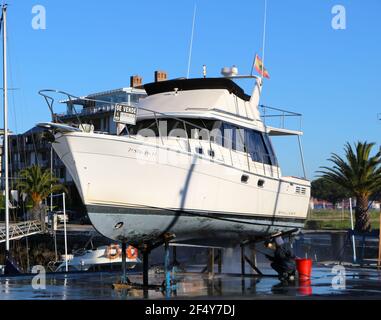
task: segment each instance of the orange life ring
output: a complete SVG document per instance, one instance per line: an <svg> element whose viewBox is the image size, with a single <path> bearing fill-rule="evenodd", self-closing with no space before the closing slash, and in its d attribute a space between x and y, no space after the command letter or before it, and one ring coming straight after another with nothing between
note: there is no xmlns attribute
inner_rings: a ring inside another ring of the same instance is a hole
<svg viewBox="0 0 381 320"><path fill-rule="evenodd" d="M138 251L135 247L131 246L128 246L127 251L127 255L128 259L137 259L138 255Z"/></svg>
<svg viewBox="0 0 381 320"><path fill-rule="evenodd" d="M106 257L109 259L115 259L119 257L121 253L121 250L118 244L113 244L109 246L108 246L106 250Z"/></svg>

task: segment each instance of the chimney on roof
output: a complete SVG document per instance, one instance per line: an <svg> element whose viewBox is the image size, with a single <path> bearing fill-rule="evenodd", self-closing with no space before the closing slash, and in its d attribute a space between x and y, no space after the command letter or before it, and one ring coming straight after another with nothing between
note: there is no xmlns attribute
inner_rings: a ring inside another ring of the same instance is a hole
<svg viewBox="0 0 381 320"><path fill-rule="evenodd" d="M154 76L155 82L166 81L167 79L167 73L164 71L155 71Z"/></svg>
<svg viewBox="0 0 381 320"><path fill-rule="evenodd" d="M138 87L142 85L142 77L141 77L138 75L134 75L130 77L130 87Z"/></svg>

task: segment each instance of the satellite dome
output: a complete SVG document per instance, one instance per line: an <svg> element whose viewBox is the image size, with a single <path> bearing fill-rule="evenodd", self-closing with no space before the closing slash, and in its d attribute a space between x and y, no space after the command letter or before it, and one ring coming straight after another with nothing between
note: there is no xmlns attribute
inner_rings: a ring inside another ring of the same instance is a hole
<svg viewBox="0 0 381 320"><path fill-rule="evenodd" d="M223 67L221 70L221 74L226 77L230 77L237 76L238 74L238 68L234 65L231 67Z"/></svg>

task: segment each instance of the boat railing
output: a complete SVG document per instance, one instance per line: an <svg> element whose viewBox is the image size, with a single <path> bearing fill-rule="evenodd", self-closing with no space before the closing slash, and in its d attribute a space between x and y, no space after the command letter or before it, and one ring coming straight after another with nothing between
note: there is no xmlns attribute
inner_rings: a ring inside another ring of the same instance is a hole
<svg viewBox="0 0 381 320"><path fill-rule="evenodd" d="M282 109L274 107L263 105L259 105L261 110L260 114L264 124L266 125L270 125L284 129L292 129L302 131L302 114ZM289 126L291 121L286 121L289 119L294 120L294 128L286 128L286 125Z"/></svg>
<svg viewBox="0 0 381 320"><path fill-rule="evenodd" d="M207 133L207 140L199 139L199 147L202 148L203 142L208 144L209 148L208 156L213 160L214 156L214 149L218 148L223 159L224 164L229 160L224 158L224 151L229 150L229 158L232 165L236 165L233 160L232 148L225 147L226 145L233 146L233 140L225 136L223 136L224 145L215 142L215 138L208 129L205 128L183 119L157 111L152 110L145 108L139 106L137 109L152 114L154 119L160 143L165 146L165 137L161 132L159 124L159 119L170 119L178 121L182 124L185 134L186 143L188 152L192 152L191 143L190 139L194 144L195 139L189 137L187 127L195 128L201 131ZM74 102L79 100L110 105L110 102L101 100L84 97L79 97L63 91L52 89L39 90L39 94L44 97L51 113L52 122L59 123L65 123L54 110L54 104L56 100L50 94L57 94L64 95L68 98L64 100L58 100L61 104L65 103L70 105L77 123L71 124L85 131L86 125L79 118L84 115L76 110ZM250 158L251 156L249 152L244 138L241 136L241 142L243 145L247 164L244 167L240 162L240 166L244 169L251 171ZM263 170L265 173L265 166L267 163L264 158L271 158L271 154L260 154L254 161L259 163L263 166ZM114 103L114 105L131 106L131 104L122 102ZM274 163L277 167L277 163L275 160L271 159ZM283 110L272 108L274 110L284 111Z"/></svg>
<svg viewBox="0 0 381 320"><path fill-rule="evenodd" d="M76 110L74 102L83 99L83 98L78 97L64 91L52 89L43 89L38 92L38 94L42 96L45 100L47 104L50 111L51 115L52 122L59 123L65 123L60 119L59 114L54 111L54 104L56 100L52 95L53 94L58 94L66 96L67 98L66 104L71 105L73 112L74 110L73 114L78 122L77 125L83 128L82 124L83 125L79 117L80 113ZM62 101L59 102L63 103Z"/></svg>

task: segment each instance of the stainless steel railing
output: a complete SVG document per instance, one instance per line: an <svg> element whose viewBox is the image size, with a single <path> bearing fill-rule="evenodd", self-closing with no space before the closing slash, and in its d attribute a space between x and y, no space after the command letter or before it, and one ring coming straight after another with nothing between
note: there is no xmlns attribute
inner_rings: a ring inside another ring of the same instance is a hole
<svg viewBox="0 0 381 320"><path fill-rule="evenodd" d="M286 119L290 119L291 118L295 119L298 125L298 127L296 130L302 131L302 114L293 112L278 108L266 106L267 105L259 105L262 111L260 112L262 120L265 125L269 125L269 119L273 121L277 120L280 123L276 125L283 129L286 129Z"/></svg>

